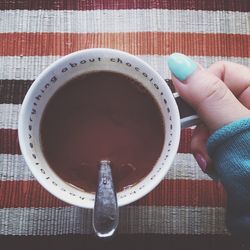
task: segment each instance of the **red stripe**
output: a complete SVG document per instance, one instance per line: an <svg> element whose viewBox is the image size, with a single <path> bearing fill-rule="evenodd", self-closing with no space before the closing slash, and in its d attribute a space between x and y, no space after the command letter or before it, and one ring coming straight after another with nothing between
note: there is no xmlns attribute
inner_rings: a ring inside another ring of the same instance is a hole
<svg viewBox="0 0 250 250"><path fill-rule="evenodd" d="M250 11L249 1L247 0L236 1L214 0L177 0L150 1L144 0L114 0L110 1L104 0L84 0L86 1L78 0L71 1L59 0L56 1L44 0L29 1L25 0L21 0L17 1L0 1L0 9L20 9L37 10L41 9L58 10L85 10L112 9L116 10L121 9L173 9L208 10L220 10L243 11Z"/></svg>
<svg viewBox="0 0 250 250"><path fill-rule="evenodd" d="M137 202L132 204L136 206L144 205L149 206L187 206L210 207L225 207L225 195L221 185L213 181L197 180L163 180L158 187L149 194ZM67 206L69 205L59 200L46 191L37 181L0 181L0 208L21 207L55 207Z"/></svg>
<svg viewBox="0 0 250 250"><path fill-rule="evenodd" d="M168 180L164 179L161 184L144 198L139 200L134 204L139 205L148 205L165 206L187 206L210 207L225 207L225 195L224 190L221 184L212 181L204 180Z"/></svg>
<svg viewBox="0 0 250 250"><path fill-rule="evenodd" d="M13 154L11 155L17 154L21 154L18 138L18 132L17 130L9 129L0 129L0 154Z"/></svg>
<svg viewBox="0 0 250 250"><path fill-rule="evenodd" d="M0 181L0 208L21 207L51 207L66 206L66 203L61 201L50 194L44 189L42 187L38 182L34 181Z"/></svg>
<svg viewBox="0 0 250 250"><path fill-rule="evenodd" d="M0 154L9 154L13 155L16 154L21 154L21 152L18 139L18 131L13 129L0 129ZM181 133L181 138L179 147L178 152L181 153L190 153L190 145L192 133L192 129L183 129Z"/></svg>
<svg viewBox="0 0 250 250"><path fill-rule="evenodd" d="M178 153L191 153L190 143L191 143L192 134L193 130L189 128L185 129L182 129L181 132L180 142L178 150Z"/></svg>
<svg viewBox="0 0 250 250"><path fill-rule="evenodd" d="M1 47L0 50L0 56L34 56L65 55L74 51L88 48L101 47L105 47L118 49L129 52L136 55L142 55L146 54L155 55L166 55L176 51L189 55L206 56L223 56L250 57L250 36L237 34L212 34L190 33L177 33L155 32L137 32L135 33L89 33L85 34L67 33L4 33L0 34Z"/></svg>

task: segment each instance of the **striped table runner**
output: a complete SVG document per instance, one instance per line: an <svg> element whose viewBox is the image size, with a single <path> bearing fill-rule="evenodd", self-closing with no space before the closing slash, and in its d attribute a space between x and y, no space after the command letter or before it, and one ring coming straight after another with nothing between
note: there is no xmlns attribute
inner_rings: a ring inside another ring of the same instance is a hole
<svg viewBox="0 0 250 250"><path fill-rule="evenodd" d="M66 1L62 0L30 1L18 0L14 1L2 0L0 4L0 235L46 235L79 234L88 235L92 233L91 218L91 210L70 206L52 196L39 185L30 172L20 152L17 135L17 120L23 98L34 80L43 69L60 57L76 50L95 47L106 47L119 49L135 54L150 64L166 79L170 77L166 64L166 59L169 54L176 51L185 53L206 67L219 60L228 60L250 66L250 0L234 1L212 0L155 0L151 1L141 0L85 0ZM186 129L182 131L180 146L175 161L166 177L157 188L144 198L128 206L121 208L118 234L203 235L228 235L224 222L226 197L222 186L201 172L190 152L191 129Z"/></svg>

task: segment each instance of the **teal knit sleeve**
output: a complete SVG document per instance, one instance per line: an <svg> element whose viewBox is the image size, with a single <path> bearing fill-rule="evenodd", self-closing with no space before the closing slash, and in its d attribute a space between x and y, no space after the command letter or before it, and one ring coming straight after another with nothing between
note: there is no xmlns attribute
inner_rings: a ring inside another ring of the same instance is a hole
<svg viewBox="0 0 250 250"><path fill-rule="evenodd" d="M229 230L233 233L245 233L250 235L250 118L246 118L234 122L221 128L211 135L207 144L208 153L214 162L218 176L224 186L227 193L227 206L226 223Z"/></svg>

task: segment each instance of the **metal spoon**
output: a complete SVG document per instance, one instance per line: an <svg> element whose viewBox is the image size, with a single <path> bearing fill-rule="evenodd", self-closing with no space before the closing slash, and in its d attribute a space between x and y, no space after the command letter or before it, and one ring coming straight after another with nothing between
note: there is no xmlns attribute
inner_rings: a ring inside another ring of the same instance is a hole
<svg viewBox="0 0 250 250"><path fill-rule="evenodd" d="M95 202L92 222L93 226L95 232L98 237L108 237L113 235L118 225L119 219L119 211L117 203L117 198L113 182L111 169L110 165L110 161L106 160L102 160L100 163L98 182L96 194L95 198Z"/></svg>

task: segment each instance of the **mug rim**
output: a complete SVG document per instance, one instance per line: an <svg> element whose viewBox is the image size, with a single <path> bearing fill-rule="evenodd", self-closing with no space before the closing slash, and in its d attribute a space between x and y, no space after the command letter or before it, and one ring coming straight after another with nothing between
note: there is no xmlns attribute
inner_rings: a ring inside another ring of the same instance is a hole
<svg viewBox="0 0 250 250"><path fill-rule="evenodd" d="M90 48L92 49L87 49L76 51L67 55L63 56L51 64L44 70L43 70L35 80L26 94L22 104L20 114L19 112L18 127L18 135L20 147L22 153L24 158L27 165L38 182L51 194L69 204L78 206L80 205L70 201L62 195L55 189L49 188L44 181L41 175L36 171L34 171L34 167L28 155L27 145L28 143L24 135L24 114L28 107L30 100L34 95L33 91L34 92L37 88L38 83L61 64L63 62L73 57L82 53L91 52L95 53L100 52L106 53L107 52L112 53L117 56L118 55L123 55L129 58L134 58L139 64L144 66L154 73L161 82L162 86L169 92L169 96L172 96L171 101L171 108L174 109L173 113L175 113L177 118L175 120L174 129L176 134L174 139L175 140L169 162L171 162L169 165L164 167L165 172L164 170L165 176L170 168L178 149L180 138L180 132L181 128L180 123L180 117L178 108L175 100L170 89L167 85L164 80L154 68L144 61L138 57L126 52L118 50L107 48ZM148 185L148 187L133 196L128 200L123 200L119 202L119 197L118 200L118 205L123 206L131 203L143 197L150 192L162 181L164 177L158 175L156 180ZM88 205L84 204L86 205L80 207L89 208L93 208L93 205ZM168 119L162 114L164 122ZM152 166L152 170L156 165L158 161ZM164 135L164 144L166 139L166 135ZM160 156L164 149L163 147Z"/></svg>

